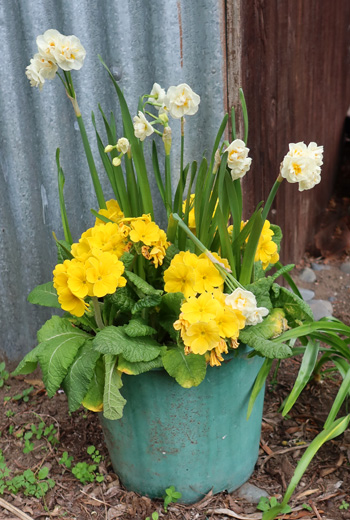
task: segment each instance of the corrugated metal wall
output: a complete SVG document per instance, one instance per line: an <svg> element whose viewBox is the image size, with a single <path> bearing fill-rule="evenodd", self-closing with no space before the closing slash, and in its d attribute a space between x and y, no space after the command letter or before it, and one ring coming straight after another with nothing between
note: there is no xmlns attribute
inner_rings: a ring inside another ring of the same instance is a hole
<svg viewBox="0 0 350 520"><path fill-rule="evenodd" d="M17 360L35 345L36 331L49 315L48 310L26 303L26 296L34 286L50 280L56 257L52 231L63 238L59 212L55 158L56 147L61 147L61 161L66 177L65 193L72 233L75 238L94 222L90 210L96 203L79 133L72 108L58 78L45 84L42 92L31 88L25 74L25 69L36 50L35 37L52 27L64 34L74 34L80 38L87 51L84 67L73 74L79 103L91 142L95 140L90 115L100 102L107 113L118 105L113 87L96 55L101 54L108 65L115 71L132 111L136 111L138 96L149 92L155 80L165 87L186 81L202 98L199 112L187 121L186 159L199 158L202 151L211 147L224 112L226 93L225 64L224 1L204 0L154 2L150 0L58 0L8 0L0 2L0 43L1 47L0 88L0 354L11 360ZM102 184L108 197L107 180L101 175ZM180 130L174 122L173 134ZM175 157L179 146L175 143Z"/></svg>

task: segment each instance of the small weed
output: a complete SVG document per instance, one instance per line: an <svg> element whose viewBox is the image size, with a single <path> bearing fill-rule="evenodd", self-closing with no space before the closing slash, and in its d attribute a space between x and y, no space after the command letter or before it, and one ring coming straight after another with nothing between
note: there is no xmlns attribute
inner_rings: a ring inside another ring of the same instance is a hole
<svg viewBox="0 0 350 520"><path fill-rule="evenodd" d="M102 459L102 457L99 452L94 446L90 446L87 448L87 452L91 457L94 464L90 464L86 462L81 462L76 464L72 469L73 474L80 482L84 484L88 482L95 482L93 481L101 482L105 479L101 474L96 472L97 466Z"/></svg>
<svg viewBox="0 0 350 520"><path fill-rule="evenodd" d="M146 520L158 520L159 518L159 516L158 511L157 513L156 511L152 513L151 517L147 517Z"/></svg>
<svg viewBox="0 0 350 520"><path fill-rule="evenodd" d="M350 506L349 502L348 504L344 499L339 507L340 510L348 510Z"/></svg>
<svg viewBox="0 0 350 520"><path fill-rule="evenodd" d="M6 481L6 486L8 491L15 494L22 490L24 495L29 496L35 496L36 498L40 498L44 496L48 491L54 487L55 483L53 479L48 478L49 468L44 466L39 471L36 475L32 470L28 469L23 472L23 473L16 476L12 479Z"/></svg>
<svg viewBox="0 0 350 520"><path fill-rule="evenodd" d="M9 373L5 368L5 362L1 362L0 365L0 388L4 386L5 383L9 377Z"/></svg>
<svg viewBox="0 0 350 520"><path fill-rule="evenodd" d="M262 511L265 512L278 505L279 505L278 501L277 501L276 497L271 497L270 499L267 497L261 497L257 506L257 509ZM290 506L286 505L281 511L280 513L282 514L286 514L291 512L291 510Z"/></svg>
<svg viewBox="0 0 350 520"><path fill-rule="evenodd" d="M102 457L100 454L99 450L96 449L95 446L92 445L87 448L87 452L91 457L94 462L94 463L98 464L101 462L102 458Z"/></svg>
<svg viewBox="0 0 350 520"><path fill-rule="evenodd" d="M73 458L72 456L68 456L68 452L66 450L62 455L61 460L60 458L59 463L64 465L67 469L70 469L72 464Z"/></svg>
<svg viewBox="0 0 350 520"><path fill-rule="evenodd" d="M23 390L22 392L12 397L12 400L16 401L17 400L22 400L23 402L27 402L29 401L30 395L33 390L33 386Z"/></svg>
<svg viewBox="0 0 350 520"><path fill-rule="evenodd" d="M15 414L16 413L11 410L7 410L5 413L5 416L8 418L13 417Z"/></svg>
<svg viewBox="0 0 350 520"><path fill-rule="evenodd" d="M11 435L12 435L14 431L14 425L9 425L8 431L10 436Z"/></svg>
<svg viewBox="0 0 350 520"><path fill-rule="evenodd" d="M48 490L53 488L56 482L52 479L48 478L49 468L44 466L35 474L32 470L28 469L10 479L10 471L6 464L2 451L0 449L0 495L4 493L5 490L11 493L16 494L21 491L25 496L33 496L40 498L46 494Z"/></svg>
<svg viewBox="0 0 350 520"><path fill-rule="evenodd" d="M181 493L176 491L174 486L171 486L165 490L164 503L164 511L167 512L168 505L171 503L175 503L180 499L182 495Z"/></svg>
<svg viewBox="0 0 350 520"><path fill-rule="evenodd" d="M309 511L310 512L312 512L312 510L311 506L306 503L303 503L302 506L302 508Z"/></svg>

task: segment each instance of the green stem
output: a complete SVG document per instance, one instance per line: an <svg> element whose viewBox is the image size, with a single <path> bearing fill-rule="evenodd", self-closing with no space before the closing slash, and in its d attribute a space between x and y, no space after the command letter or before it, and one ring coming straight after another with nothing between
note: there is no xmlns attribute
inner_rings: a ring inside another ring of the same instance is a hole
<svg viewBox="0 0 350 520"><path fill-rule="evenodd" d="M78 123L84 147L85 152L89 167L96 195L100 209L106 209L106 204L94 161L90 145L88 139L85 127L78 104L70 72L64 71L64 75L67 83L67 87L66 92L72 103Z"/></svg>
<svg viewBox="0 0 350 520"><path fill-rule="evenodd" d="M165 157L165 203L167 214L168 219L172 211L172 196L171 175L171 169L170 154L166 154Z"/></svg>
<svg viewBox="0 0 350 520"><path fill-rule="evenodd" d="M59 156L60 150L59 147L56 151L56 158L58 174L58 187L59 197L60 209L62 224L64 232L65 240L67 242L71 245L73 242L72 236L70 230L66 209L64 197L64 191L65 177L62 169L60 165Z"/></svg>
<svg viewBox="0 0 350 520"><path fill-rule="evenodd" d="M266 219L274 199L279 188L284 178L279 175L277 179L272 187L265 205L262 212L262 218L265 223Z"/></svg>
<svg viewBox="0 0 350 520"><path fill-rule="evenodd" d="M92 299L94 310L96 323L99 329L102 330L105 326L102 320L102 318L99 304L98 299L96 296L93 296Z"/></svg>
<svg viewBox="0 0 350 520"><path fill-rule="evenodd" d="M99 206L100 209L106 209L106 204L101 185L98 176L92 153L86 132L85 126L81 114L79 117L77 114L77 119L82 139L86 156L88 162L89 168L95 191Z"/></svg>
<svg viewBox="0 0 350 520"><path fill-rule="evenodd" d="M220 273L229 289L233 292L238 287L244 289L244 287L236 280L232 274L227 271L226 267L219 263L215 257L212 254L204 245L190 230L182 220L175 212L170 216L177 222L179 227L185 232L199 250L207 256L213 263Z"/></svg>

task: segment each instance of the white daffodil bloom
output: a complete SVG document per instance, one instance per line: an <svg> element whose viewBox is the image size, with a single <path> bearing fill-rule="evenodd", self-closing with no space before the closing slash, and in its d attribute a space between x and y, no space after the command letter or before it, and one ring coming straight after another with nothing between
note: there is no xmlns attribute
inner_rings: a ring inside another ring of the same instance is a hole
<svg viewBox="0 0 350 520"><path fill-rule="evenodd" d="M163 102L168 108L170 114L173 118L178 119L186 115L194 115L198 110L198 106L200 102L200 96L193 92L193 90L186 84L184 83L177 86L173 86L169 87L167 93L166 98Z"/></svg>
<svg viewBox="0 0 350 520"><path fill-rule="evenodd" d="M255 325L263 321L263 317L268 315L269 312L267 308L261 307L257 307L257 304L255 296L252 292L240 288L236 288L231 294L226 296L225 303L230 306L235 310L240 310L246 319L246 325Z"/></svg>
<svg viewBox="0 0 350 520"><path fill-rule="evenodd" d="M36 54L30 61L30 65L26 69L26 75L30 81L31 87L37 87L41 90L45 81L45 80L49 80L54 78L56 74L57 70L57 66L54 62L50 60L45 58L39 54Z"/></svg>
<svg viewBox="0 0 350 520"><path fill-rule="evenodd" d="M248 157L249 149L242 140L236 139L226 148L225 152L228 152L227 164L231 171L232 181L243 177L247 172L250 168L251 163L252 159Z"/></svg>
<svg viewBox="0 0 350 520"><path fill-rule="evenodd" d="M55 52L56 48L61 46L62 40L65 37L58 31L54 29L48 29L43 35L39 35L36 40L39 52L44 58L49 59L56 61Z"/></svg>
<svg viewBox="0 0 350 520"><path fill-rule="evenodd" d="M157 83L154 83L152 89L149 95L159 103L163 103L163 101L165 97L166 94L164 89ZM156 107L159 108L161 107Z"/></svg>
<svg viewBox="0 0 350 520"><path fill-rule="evenodd" d="M153 127L151 125L147 120L144 115L140 110L137 115L139 116L134 116L133 120L134 132L135 136L139 138L142 141L148 136L152 134L154 131Z"/></svg>
<svg viewBox="0 0 350 520"><path fill-rule="evenodd" d="M54 29L48 29L43 35L39 35L36 40L39 52L42 56L55 61L60 68L65 71L78 70L82 67L86 54L86 52L79 39L75 35L67 36L63 35Z"/></svg>
<svg viewBox="0 0 350 520"><path fill-rule="evenodd" d="M123 137L119 139L116 146L117 150L122 153L125 154L127 153L130 146L129 140L127 138Z"/></svg>
<svg viewBox="0 0 350 520"><path fill-rule="evenodd" d="M61 41L59 46L58 44L54 51L54 55L57 63L60 68L65 71L75 70L79 70L83 65L84 60L86 55L86 52L79 39L76 36L73 35L69 36L64 36Z"/></svg>
<svg viewBox="0 0 350 520"><path fill-rule="evenodd" d="M323 162L323 153L324 149L323 146L319 146L314 142L310 142L308 146L308 149L309 153L313 155L315 159L317 166L322 166Z"/></svg>
<svg viewBox="0 0 350 520"><path fill-rule="evenodd" d="M323 163L323 146L318 146L315 142L310 143L308 147L302 142L297 143L289 143L289 152L284 158L282 163L280 172L281 176L291 183L299 182L299 191L310 189L320 182L321 178L321 169L320 167Z"/></svg>

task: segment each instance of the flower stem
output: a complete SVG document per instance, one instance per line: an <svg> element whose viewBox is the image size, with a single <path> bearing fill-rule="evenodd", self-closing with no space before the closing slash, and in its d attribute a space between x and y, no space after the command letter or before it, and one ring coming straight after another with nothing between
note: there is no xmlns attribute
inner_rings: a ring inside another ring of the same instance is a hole
<svg viewBox="0 0 350 520"><path fill-rule="evenodd" d="M92 299L94 310L96 323L99 329L102 330L105 326L102 320L102 318L99 304L98 299L96 296L93 296Z"/></svg>
<svg viewBox="0 0 350 520"><path fill-rule="evenodd" d="M279 188L284 178L279 175L274 184L270 192L267 200L261 215L263 222L265 221L269 212L274 199Z"/></svg>

